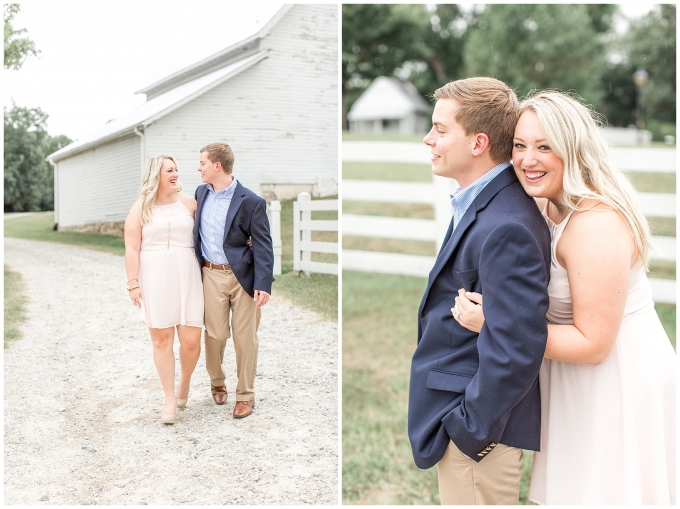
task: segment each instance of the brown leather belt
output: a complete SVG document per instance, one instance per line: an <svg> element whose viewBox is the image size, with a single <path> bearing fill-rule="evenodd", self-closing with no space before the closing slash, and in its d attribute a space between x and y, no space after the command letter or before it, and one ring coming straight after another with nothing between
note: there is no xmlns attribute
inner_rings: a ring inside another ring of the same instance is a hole
<svg viewBox="0 0 680 509"><path fill-rule="evenodd" d="M227 271L232 271L231 265L227 264L224 265L220 264L212 264L214 263L208 261L204 261L204 266L209 268L211 269Z"/></svg>

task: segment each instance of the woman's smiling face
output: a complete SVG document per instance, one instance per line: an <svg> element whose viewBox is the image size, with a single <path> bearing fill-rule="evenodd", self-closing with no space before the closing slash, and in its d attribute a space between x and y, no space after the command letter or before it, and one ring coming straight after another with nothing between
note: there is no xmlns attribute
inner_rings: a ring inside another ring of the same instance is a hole
<svg viewBox="0 0 680 509"><path fill-rule="evenodd" d="M532 197L547 198L554 202L559 202L563 192L563 183L564 165L562 160L555 154L545 138L540 126L537 115L533 110L529 109L522 113L516 126L513 142L512 160L516 174L526 192Z"/></svg>

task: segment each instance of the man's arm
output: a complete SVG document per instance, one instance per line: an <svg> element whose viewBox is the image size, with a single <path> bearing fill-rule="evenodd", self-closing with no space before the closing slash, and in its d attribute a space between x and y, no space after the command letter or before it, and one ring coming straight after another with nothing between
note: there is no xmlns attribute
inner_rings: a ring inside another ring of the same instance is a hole
<svg viewBox="0 0 680 509"><path fill-rule="evenodd" d="M271 290L273 278L273 269L274 261L273 246L269 229L269 221L266 214L266 203L263 199L259 200L253 212L253 216L251 222L251 238L253 246L254 280L254 288L255 298L258 302L258 307L264 305L268 301Z"/></svg>
<svg viewBox="0 0 680 509"><path fill-rule="evenodd" d="M523 224L513 223L499 226L488 236L482 248L478 272L484 297L485 322L478 338L479 367L477 373L466 388L462 402L442 419L449 436L462 452L476 461L480 461L498 442L502 435L512 408L524 397L536 380L542 362L547 336L546 313L549 305L547 290L549 275L543 253L534 235Z"/></svg>

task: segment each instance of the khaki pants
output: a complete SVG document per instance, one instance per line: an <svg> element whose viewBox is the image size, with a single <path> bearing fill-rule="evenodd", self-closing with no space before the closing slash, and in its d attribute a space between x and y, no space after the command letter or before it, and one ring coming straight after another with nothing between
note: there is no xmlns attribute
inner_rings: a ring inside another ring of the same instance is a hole
<svg viewBox="0 0 680 509"><path fill-rule="evenodd" d="M231 312L231 327L236 357L236 367L238 379L236 394L236 401L249 401L254 399L254 382L256 371L259 344L257 334L261 313L254 301L241 286L232 271L225 271L203 267L203 282L205 306L205 344L206 366L213 386L220 386L225 383L225 374L222 368L226 340L230 337L230 310Z"/></svg>
<svg viewBox="0 0 680 509"><path fill-rule="evenodd" d="M519 498L519 488L522 469L523 450L499 444L479 463L465 457L451 440L444 456L437 465L440 499L442 505L517 505Z"/></svg>

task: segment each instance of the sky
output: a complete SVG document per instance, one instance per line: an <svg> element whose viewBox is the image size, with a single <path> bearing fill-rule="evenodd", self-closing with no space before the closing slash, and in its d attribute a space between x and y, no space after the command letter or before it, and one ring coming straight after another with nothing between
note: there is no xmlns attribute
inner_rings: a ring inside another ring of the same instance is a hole
<svg viewBox="0 0 680 509"><path fill-rule="evenodd" d="M21 10L13 20L14 29L25 28L41 54L37 57L29 57L19 71L2 70L4 107L12 107L12 99L17 106L33 108L38 107L48 114L48 132L52 135L64 134L75 140L101 128L107 121L123 115L145 101L145 96L135 92L188 64L193 63L256 32L276 13L283 3L263 2L229 2L222 0L97 0L20 0Z"/></svg>
<svg viewBox="0 0 680 509"><path fill-rule="evenodd" d="M162 78L170 73L243 39L260 29L283 4L272 2L231 2L222 0L56 0L14 0L22 6L13 22L14 28L25 28L41 53L38 57L29 57L19 71L2 70L4 106L38 107L48 114L47 129L51 135L63 134L75 140L99 129L108 121L125 114L145 101L144 94L134 94L137 90ZM638 17L646 13L652 4L644 2L621 5L626 16Z"/></svg>

